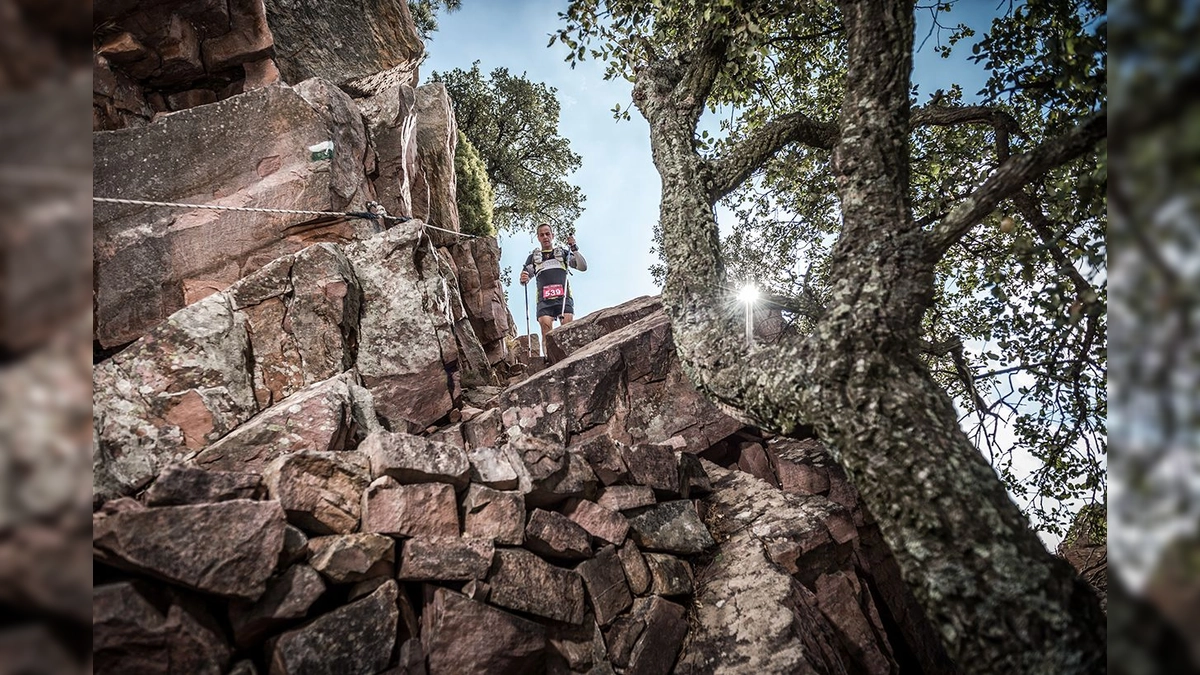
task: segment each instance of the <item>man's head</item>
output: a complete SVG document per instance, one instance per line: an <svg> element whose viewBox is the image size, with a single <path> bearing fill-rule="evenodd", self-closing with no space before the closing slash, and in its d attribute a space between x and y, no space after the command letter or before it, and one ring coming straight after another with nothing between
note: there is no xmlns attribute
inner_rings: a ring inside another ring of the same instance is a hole
<svg viewBox="0 0 1200 675"><path fill-rule="evenodd" d="M537 227L537 238L543 249L548 249L553 241L554 237L552 227L548 224L542 224Z"/></svg>

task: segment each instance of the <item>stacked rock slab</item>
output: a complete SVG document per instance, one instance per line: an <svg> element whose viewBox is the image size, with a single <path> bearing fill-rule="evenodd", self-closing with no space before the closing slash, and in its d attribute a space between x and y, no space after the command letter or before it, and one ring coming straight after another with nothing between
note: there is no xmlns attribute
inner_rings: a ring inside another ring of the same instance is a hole
<svg viewBox="0 0 1200 675"><path fill-rule="evenodd" d="M682 498L686 473L674 470L675 482L654 488L631 483L631 473L608 486L595 476L578 450L524 434L509 438L498 415L484 414L467 437L496 444L497 453L476 445L446 443L402 432L373 431L353 449L279 451L279 444L243 464L244 471L221 470L201 452L189 465L169 465L139 497L107 500L95 514L93 546L100 565L94 593L98 672L121 672L163 659L197 659L201 649L215 658L212 672L224 672L240 654L262 659L255 667L271 673L326 672L350 667L353 672L378 672L393 666L405 672L565 672L669 673L686 634L686 602L692 591L690 557L715 545L692 500ZM131 605L163 608L133 627L116 618ZM505 474L519 477L498 490L473 479ZM554 547L564 531L578 542ZM630 566L646 558L645 570ZM537 507L526 499L540 494Z"/></svg>

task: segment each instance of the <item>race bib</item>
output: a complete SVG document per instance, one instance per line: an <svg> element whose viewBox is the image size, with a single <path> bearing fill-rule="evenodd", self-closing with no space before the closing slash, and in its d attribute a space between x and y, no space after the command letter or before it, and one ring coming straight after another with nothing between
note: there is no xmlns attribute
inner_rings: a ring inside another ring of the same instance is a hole
<svg viewBox="0 0 1200 675"><path fill-rule="evenodd" d="M560 284L549 284L544 287L542 295L543 299L561 298L564 294L564 285Z"/></svg>

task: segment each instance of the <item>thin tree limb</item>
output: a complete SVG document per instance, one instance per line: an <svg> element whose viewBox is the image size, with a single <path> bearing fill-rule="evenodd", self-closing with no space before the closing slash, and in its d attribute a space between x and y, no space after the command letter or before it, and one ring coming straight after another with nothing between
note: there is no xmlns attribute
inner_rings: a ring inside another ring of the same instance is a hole
<svg viewBox="0 0 1200 675"><path fill-rule="evenodd" d="M1008 197L1048 170L1080 156L1107 137L1107 109L1103 109L1069 131L1043 143L1026 153L1014 155L1000 165L988 179L961 202L930 234L930 245L926 254L932 259L938 259L982 218L992 211L1001 200Z"/></svg>
<svg viewBox="0 0 1200 675"><path fill-rule="evenodd" d="M721 157L709 163L711 178L710 197L714 203L742 184L749 176L784 146L795 142L818 149L831 150L838 137L838 125L818 121L801 113L792 113L771 121L740 141Z"/></svg>

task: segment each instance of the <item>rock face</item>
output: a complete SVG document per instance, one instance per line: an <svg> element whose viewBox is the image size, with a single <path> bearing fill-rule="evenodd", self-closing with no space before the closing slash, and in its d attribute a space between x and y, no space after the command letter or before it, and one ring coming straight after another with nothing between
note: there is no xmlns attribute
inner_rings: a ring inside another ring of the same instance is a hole
<svg viewBox="0 0 1200 675"><path fill-rule="evenodd" d="M365 152L365 137L350 138L329 122L339 108L354 107L347 95L327 87L314 106L299 89L273 85L216 103L169 115L149 126L93 134L95 196L244 207L324 211L345 208L364 186L361 159ZM372 232L370 220L302 225L295 215L204 210L184 210L97 203L94 214L94 247L97 339L106 347L128 343L187 303L225 287L273 259L325 238L347 240ZM357 172L346 176L331 170L332 160L311 161L307 147L332 139L335 156L359 157Z"/></svg>
<svg viewBox="0 0 1200 675"><path fill-rule="evenodd" d="M385 71L401 70L414 80L416 66L424 50L414 26L406 3L375 0L361 1L337 0L333 2L266 0L266 14L271 30L282 47L276 57L280 71L288 82L297 82L313 77L320 77L341 85L350 85Z"/></svg>

